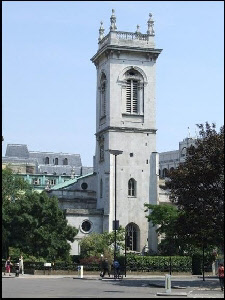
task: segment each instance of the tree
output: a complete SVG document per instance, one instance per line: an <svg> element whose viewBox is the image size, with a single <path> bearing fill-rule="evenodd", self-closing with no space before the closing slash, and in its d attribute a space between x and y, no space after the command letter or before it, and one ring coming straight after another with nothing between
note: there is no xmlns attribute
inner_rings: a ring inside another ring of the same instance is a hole
<svg viewBox="0 0 225 300"><path fill-rule="evenodd" d="M6 167L6 168L2 170L2 252L5 257L8 257L9 239L10 233L7 224L11 223L10 222L9 211L9 207L13 201L14 204L16 200L21 199L24 197L24 192L27 191L31 190L31 186L25 181L21 178L14 176L13 177L12 170L8 167Z"/></svg>
<svg viewBox="0 0 225 300"><path fill-rule="evenodd" d="M75 228L69 225L63 212L58 205L58 199L55 197L49 198L45 191L40 194L32 190L26 182L20 182L20 186L13 184L19 179L8 170L3 171L3 189L5 192L3 202L3 220L2 225L4 229L3 232L3 250L8 253L8 248L11 247L19 248L24 253L37 257L42 257L48 259L68 259L71 246L68 241L73 242L78 230ZM24 188L23 193L18 191ZM11 190L10 187L10 183L13 183Z"/></svg>
<svg viewBox="0 0 225 300"><path fill-rule="evenodd" d="M170 204L165 203L160 205L154 205L145 203L144 206L146 207L145 212L150 210L149 215L146 216L148 222L152 222L153 226L157 226L156 232L160 235L165 237L161 242L159 246L158 251L165 255L177 254L181 254L182 250L181 244L181 240L177 238L177 232L176 228L177 224L176 224L179 214L179 212L175 206Z"/></svg>
<svg viewBox="0 0 225 300"><path fill-rule="evenodd" d="M207 121L204 127L203 123L199 125L199 135L195 147L191 147L187 149L187 157L185 162L180 164L178 168L172 171L169 175L169 181L165 183L170 190L170 199L177 207L180 213L177 222L177 234L185 238L188 243L198 246L203 245L214 245L219 247L223 247L224 239L224 126L221 127L219 132L217 133L215 124L210 125Z"/></svg>

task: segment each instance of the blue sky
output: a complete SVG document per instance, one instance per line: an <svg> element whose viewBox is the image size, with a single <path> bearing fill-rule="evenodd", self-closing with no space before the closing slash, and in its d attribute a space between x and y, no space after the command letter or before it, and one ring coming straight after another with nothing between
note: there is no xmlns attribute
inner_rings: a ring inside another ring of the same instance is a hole
<svg viewBox="0 0 225 300"><path fill-rule="evenodd" d="M115 8L117 30L134 32L138 23L142 33L146 33L149 14L151 12L155 21L155 38L156 48L164 49L157 60L156 71L157 152L178 150L178 143L187 136L189 127L191 136L195 136L196 123L215 122L218 130L224 123L224 1L14 1L3 1L2 18L2 77L2 131L4 138L2 150L3 157L8 143L28 144L28 150L71 153L79 153L84 166L92 166L95 150L96 70L94 65L90 60L98 49L98 31L102 20L106 35L109 31L111 12Z"/></svg>

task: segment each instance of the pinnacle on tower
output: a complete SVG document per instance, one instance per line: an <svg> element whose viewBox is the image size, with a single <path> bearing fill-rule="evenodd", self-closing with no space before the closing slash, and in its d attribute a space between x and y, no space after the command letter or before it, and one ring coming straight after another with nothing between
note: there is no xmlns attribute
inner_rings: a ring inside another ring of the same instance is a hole
<svg viewBox="0 0 225 300"><path fill-rule="evenodd" d="M115 11L116 10L112 9L112 15L110 19L111 22L110 31L115 31L117 29L116 24L116 17L114 13Z"/></svg>
<svg viewBox="0 0 225 300"><path fill-rule="evenodd" d="M137 25L137 29L135 33L138 34L140 33L140 27L141 26Z"/></svg>
<svg viewBox="0 0 225 300"><path fill-rule="evenodd" d="M147 21L148 27L147 34L153 36L155 35L154 28L153 29L154 25L154 20L152 19L152 15L153 14L149 13L149 18L148 23Z"/></svg>
<svg viewBox="0 0 225 300"><path fill-rule="evenodd" d="M104 32L103 23L101 20L100 25L101 23L99 30L99 39L97 40L101 41L103 39L104 35Z"/></svg>

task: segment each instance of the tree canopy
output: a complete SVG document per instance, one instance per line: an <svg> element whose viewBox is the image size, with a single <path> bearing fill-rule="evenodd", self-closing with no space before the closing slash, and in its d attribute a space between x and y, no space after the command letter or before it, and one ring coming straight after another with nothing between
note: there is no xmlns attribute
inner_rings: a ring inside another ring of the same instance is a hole
<svg viewBox="0 0 225 300"><path fill-rule="evenodd" d="M180 164L177 168L169 173L169 178L165 185L170 189L170 200L175 206L177 210L177 216L172 214L175 218L171 217L172 212L164 209L164 214L161 213L162 220L160 222L159 215L155 214L161 210L156 208L154 214L149 216L148 219L161 226L160 232L164 231L167 234L174 235L184 245L194 245L199 248L204 243L205 246L216 246L223 249L224 237L224 127L223 125L217 133L215 124L210 125L207 121L205 125L202 124L198 125L199 129L199 136L195 145L188 148L185 162Z"/></svg>
<svg viewBox="0 0 225 300"><path fill-rule="evenodd" d="M68 259L71 246L68 241L73 242L78 230L75 228L69 225L63 212L58 206L58 199L55 197L49 198L46 192L38 193L32 190L29 184L20 178L16 177L9 169L4 169L2 172L2 181L3 201L2 210L3 214L2 225L2 241L3 239L2 248L3 252L7 257L9 247L19 248L25 254L37 257L42 257L48 259Z"/></svg>

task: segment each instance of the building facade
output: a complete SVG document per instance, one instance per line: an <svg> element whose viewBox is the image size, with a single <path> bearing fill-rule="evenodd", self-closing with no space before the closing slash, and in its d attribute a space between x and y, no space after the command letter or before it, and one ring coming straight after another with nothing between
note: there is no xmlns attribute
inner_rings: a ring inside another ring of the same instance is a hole
<svg viewBox="0 0 225 300"><path fill-rule="evenodd" d="M179 142L179 148L178 150L163 152L159 153L159 175L162 179L163 178L167 177L169 171L171 171L179 166L179 164L185 161L187 148L191 146L195 146L196 140L196 138L186 137L188 138L183 139L183 141Z"/></svg>
<svg viewBox="0 0 225 300"><path fill-rule="evenodd" d="M93 172L93 167L86 167L82 166L80 154L59 153L51 152L29 151L27 145L23 144L8 144L6 150L5 157L2 158L2 168L5 168L7 166L11 168L13 172L24 178L26 180L33 185L34 189L41 191L44 189L48 189L54 186L62 183L68 180L82 176Z"/></svg>

